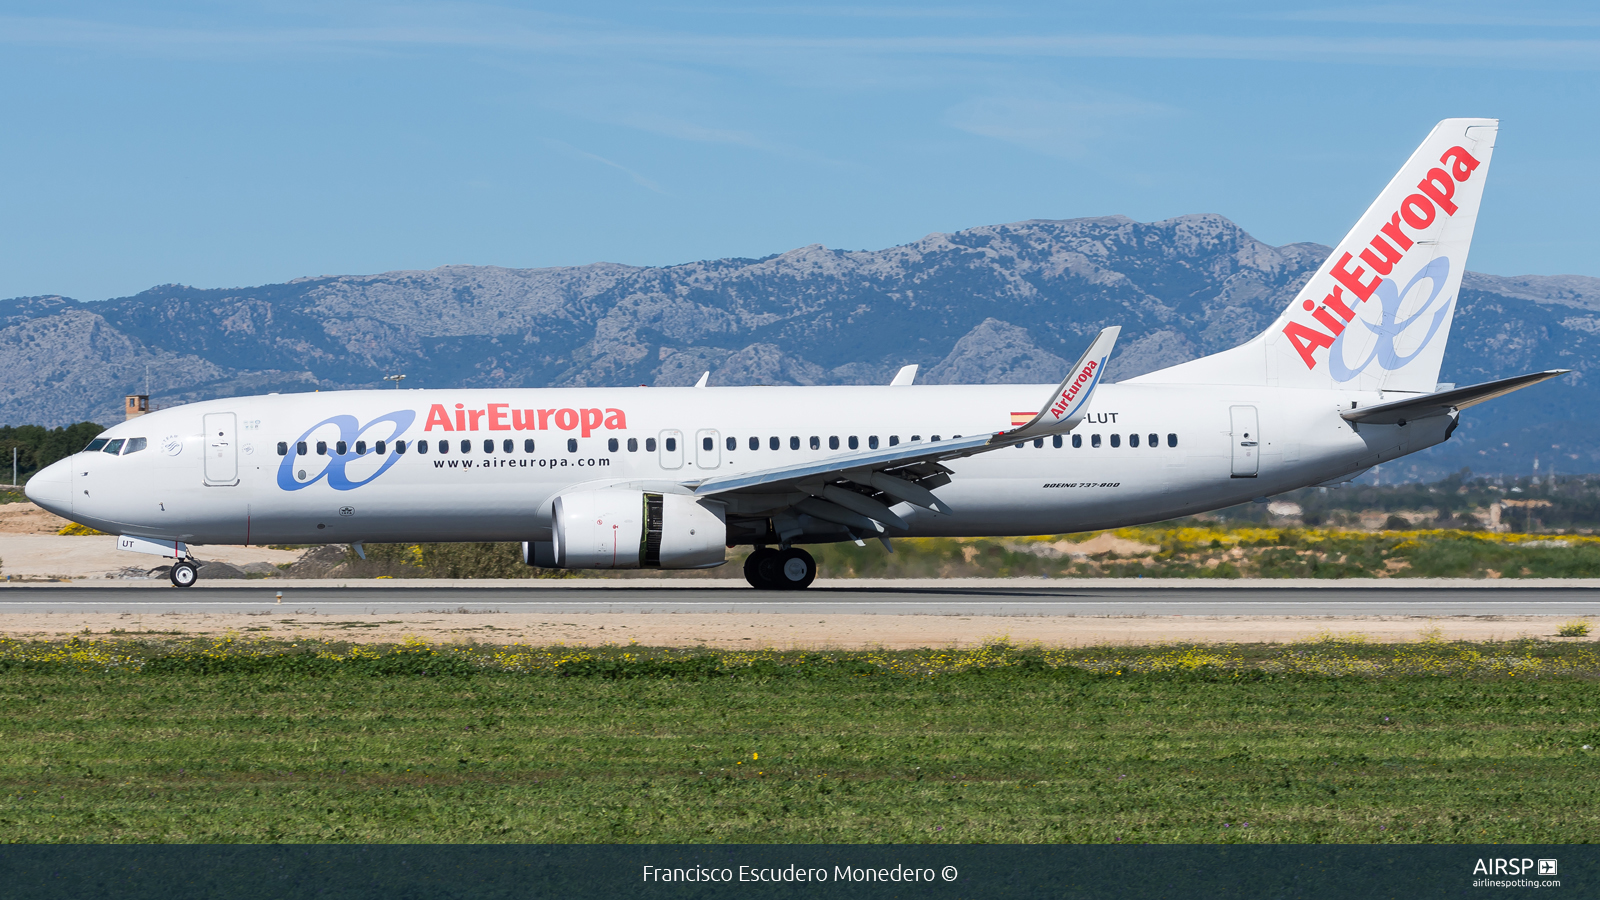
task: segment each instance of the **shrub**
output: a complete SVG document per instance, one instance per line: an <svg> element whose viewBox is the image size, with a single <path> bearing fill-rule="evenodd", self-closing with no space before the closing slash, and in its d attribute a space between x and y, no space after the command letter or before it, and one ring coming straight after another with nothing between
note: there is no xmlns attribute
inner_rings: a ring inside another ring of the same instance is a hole
<svg viewBox="0 0 1600 900"><path fill-rule="evenodd" d="M1585 620L1579 619L1566 622L1558 628L1558 635L1564 637L1584 637L1588 635L1590 631L1590 623Z"/></svg>

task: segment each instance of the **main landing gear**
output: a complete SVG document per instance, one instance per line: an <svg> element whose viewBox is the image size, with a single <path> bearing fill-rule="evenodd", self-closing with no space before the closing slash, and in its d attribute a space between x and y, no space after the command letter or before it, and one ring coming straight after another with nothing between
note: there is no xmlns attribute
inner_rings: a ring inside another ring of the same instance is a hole
<svg viewBox="0 0 1600 900"><path fill-rule="evenodd" d="M800 590L809 586L816 578L816 564L814 558L804 550L797 548L782 550L758 546L747 559L744 566L744 575L751 586L759 590Z"/></svg>
<svg viewBox="0 0 1600 900"><path fill-rule="evenodd" d="M169 575L171 582L175 587L186 588L191 586L197 581L199 568L198 564L189 560L180 560L171 567Z"/></svg>

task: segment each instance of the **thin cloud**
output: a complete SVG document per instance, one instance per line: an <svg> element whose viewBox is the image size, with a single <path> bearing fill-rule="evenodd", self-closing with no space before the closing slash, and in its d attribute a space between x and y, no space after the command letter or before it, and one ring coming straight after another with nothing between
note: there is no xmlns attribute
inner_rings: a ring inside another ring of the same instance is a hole
<svg viewBox="0 0 1600 900"><path fill-rule="evenodd" d="M615 169L625 174L635 183L653 192L666 196L671 196L654 182L628 167L609 159L555 139L544 138L545 144L571 157L593 161Z"/></svg>
<svg viewBox="0 0 1600 900"><path fill-rule="evenodd" d="M946 111L943 120L946 125L965 132L1014 144L1051 156L1075 159L1087 155L1098 145L1121 138L1135 121L1171 114L1174 110L1160 104L1107 94L1087 95L1081 92L1070 96L1051 97L1040 90L1030 93L979 97L959 103Z"/></svg>
<svg viewBox="0 0 1600 900"><path fill-rule="evenodd" d="M764 69L779 54L1026 58L1212 59L1388 65L1473 66L1493 65L1532 68L1600 69L1600 40L1478 37L1428 38L1185 34L1163 35L1102 33L1038 35L868 37L804 37L653 32L604 28L540 27L510 20L502 25L477 23L470 27L446 25L220 29L156 27L69 19L0 17L0 44L49 44L150 51L169 49L214 54L220 47L278 49L465 47L541 53L550 56L608 56L634 53L696 65L711 61Z"/></svg>

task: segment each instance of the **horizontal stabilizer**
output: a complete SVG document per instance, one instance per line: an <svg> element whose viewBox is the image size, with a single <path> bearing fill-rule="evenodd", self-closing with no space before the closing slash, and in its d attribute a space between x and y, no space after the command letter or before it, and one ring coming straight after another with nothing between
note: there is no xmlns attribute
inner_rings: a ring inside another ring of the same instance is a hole
<svg viewBox="0 0 1600 900"><path fill-rule="evenodd" d="M1409 421L1443 415L1500 397L1525 387L1566 374L1569 370L1548 370L1543 372L1522 375L1472 386L1417 396L1341 413L1342 418L1348 421L1366 424L1405 424Z"/></svg>

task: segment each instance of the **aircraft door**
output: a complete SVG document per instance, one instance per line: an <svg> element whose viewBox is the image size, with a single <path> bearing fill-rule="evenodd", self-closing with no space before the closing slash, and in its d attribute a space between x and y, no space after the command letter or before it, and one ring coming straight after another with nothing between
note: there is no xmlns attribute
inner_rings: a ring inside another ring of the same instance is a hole
<svg viewBox="0 0 1600 900"><path fill-rule="evenodd" d="M1258 476L1260 439L1257 408L1252 406L1235 406L1230 408L1231 420L1232 464L1232 478L1252 478Z"/></svg>
<svg viewBox="0 0 1600 900"><path fill-rule="evenodd" d="M665 469L677 469L682 467L684 460L684 453L682 444L683 436L679 430L663 430L659 435L659 457L661 466Z"/></svg>
<svg viewBox="0 0 1600 900"><path fill-rule="evenodd" d="M236 415L230 412L205 414L203 418L205 455L204 460L204 472L205 484L214 486L238 484L238 472L236 426Z"/></svg>
<svg viewBox="0 0 1600 900"><path fill-rule="evenodd" d="M697 432L696 439L696 463L700 468L715 469L720 467L719 431L710 429L702 429Z"/></svg>

